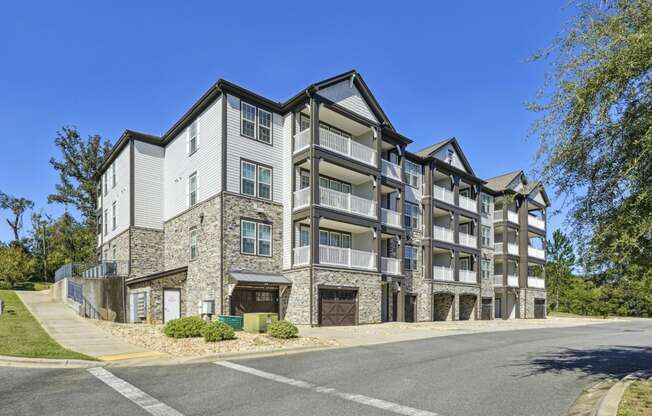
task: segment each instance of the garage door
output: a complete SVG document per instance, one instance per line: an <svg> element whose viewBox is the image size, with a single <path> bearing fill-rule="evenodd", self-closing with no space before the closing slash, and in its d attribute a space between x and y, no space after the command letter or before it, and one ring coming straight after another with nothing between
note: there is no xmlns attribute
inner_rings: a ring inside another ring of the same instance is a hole
<svg viewBox="0 0 652 416"><path fill-rule="evenodd" d="M319 289L319 324L325 326L352 325L356 325L356 291L351 290Z"/></svg>
<svg viewBox="0 0 652 416"><path fill-rule="evenodd" d="M231 300L231 315L241 316L245 313L260 313L264 312L271 313L278 313L278 289L235 288Z"/></svg>
<svg viewBox="0 0 652 416"><path fill-rule="evenodd" d="M534 315L535 319L544 319L545 317L546 310L545 299L535 299L534 304Z"/></svg>

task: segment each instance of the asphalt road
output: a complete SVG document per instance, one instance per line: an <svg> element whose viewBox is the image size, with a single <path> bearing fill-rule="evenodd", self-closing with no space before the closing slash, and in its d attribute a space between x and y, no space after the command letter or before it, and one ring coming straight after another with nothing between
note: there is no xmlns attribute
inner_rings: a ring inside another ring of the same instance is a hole
<svg viewBox="0 0 652 416"><path fill-rule="evenodd" d="M84 369L30 369L0 368L0 415L160 415L164 416L217 415L421 415L425 416L482 415L564 415L584 387L602 378L652 367L652 321L638 320L569 328L499 332L444 337L390 344L236 361L222 365L210 363L189 365L108 369L96 374Z"/></svg>

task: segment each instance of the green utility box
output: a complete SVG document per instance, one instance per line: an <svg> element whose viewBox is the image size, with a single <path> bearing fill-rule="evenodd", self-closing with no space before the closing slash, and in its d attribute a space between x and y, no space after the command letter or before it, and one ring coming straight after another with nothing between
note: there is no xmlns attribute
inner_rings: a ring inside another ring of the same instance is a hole
<svg viewBox="0 0 652 416"><path fill-rule="evenodd" d="M227 324L233 328L234 330L239 331L243 329L243 318L239 316L223 315L219 315L218 320Z"/></svg>
<svg viewBox="0 0 652 416"><path fill-rule="evenodd" d="M243 318L244 323L243 328L245 332L253 333L257 333L266 332L269 324L278 320L278 315L275 313L245 313Z"/></svg>

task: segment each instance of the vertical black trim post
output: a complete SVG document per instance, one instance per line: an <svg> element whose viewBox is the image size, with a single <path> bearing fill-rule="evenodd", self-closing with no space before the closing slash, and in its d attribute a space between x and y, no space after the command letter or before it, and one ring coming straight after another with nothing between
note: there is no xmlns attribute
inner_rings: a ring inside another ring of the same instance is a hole
<svg viewBox="0 0 652 416"><path fill-rule="evenodd" d="M528 204L527 197L523 196L518 215L519 219L519 234L518 238L519 250L519 288L527 288L528 260L528 244L529 240L528 235Z"/></svg>
<svg viewBox="0 0 652 416"><path fill-rule="evenodd" d="M290 156L291 166L291 183L290 188L291 192L290 199L290 204L289 211L290 209L291 232L290 238L291 242L290 251L290 268L294 267L294 251L296 243L295 228L295 224L292 218L292 213L294 209L294 192L297 192L296 185L296 167L292 161L292 156ZM290 155L294 154L293 153L295 136L296 132L296 127L295 123L296 117L296 113L293 111L290 118L291 126Z"/></svg>
<svg viewBox="0 0 652 416"><path fill-rule="evenodd" d="M316 156L316 147L319 143L319 103L314 96L310 96L310 103L310 170L310 249L309 268L310 277L309 294L310 298L309 309L309 323L312 327L314 323L314 265L319 263L319 227L320 219L316 214L315 208L320 203L319 180L319 160Z"/></svg>
<svg viewBox="0 0 652 416"><path fill-rule="evenodd" d="M424 277L426 281L433 282L433 243L432 239L433 227L433 210L432 206L433 200L433 166L432 162L428 162L425 166L425 176L424 180L425 184L422 197L423 209L423 233L424 237L423 241L425 242L423 257L424 267Z"/></svg>
<svg viewBox="0 0 652 416"><path fill-rule="evenodd" d="M221 134L222 138L221 149L221 184L220 209L220 312L223 316L225 310L224 305L225 301L224 296L224 281L225 277L224 256L225 251L224 246L224 196L226 191L227 177L227 122L227 102L228 98L226 94L222 92L222 107Z"/></svg>
<svg viewBox="0 0 652 416"><path fill-rule="evenodd" d="M376 161L377 165L376 170L376 174L374 179L376 188L374 198L376 201L376 214L377 218L376 225L376 245L375 250L377 254L376 263L376 271L381 272L382 229L382 212L381 214L382 206L382 164L381 160L382 146L382 133L380 127L374 126L372 128L375 133L375 142L377 155L376 156Z"/></svg>

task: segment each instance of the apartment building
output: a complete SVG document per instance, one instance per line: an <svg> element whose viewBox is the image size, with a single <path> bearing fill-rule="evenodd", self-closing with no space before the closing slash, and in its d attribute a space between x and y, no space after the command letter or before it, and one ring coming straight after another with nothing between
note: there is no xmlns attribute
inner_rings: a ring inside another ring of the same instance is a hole
<svg viewBox="0 0 652 416"><path fill-rule="evenodd" d="M126 130L103 163L98 183L98 269L116 271L124 277L128 321L166 321L183 315L214 314L240 315L247 312L274 312L298 324L325 325L364 324L395 320L410 321L545 317L545 235L547 198L542 184L529 182L521 171L485 180L477 176L454 137L413 153L406 148L413 141L397 132L358 72L351 71L311 85L285 102L275 102L224 80L218 81L161 137Z"/></svg>

